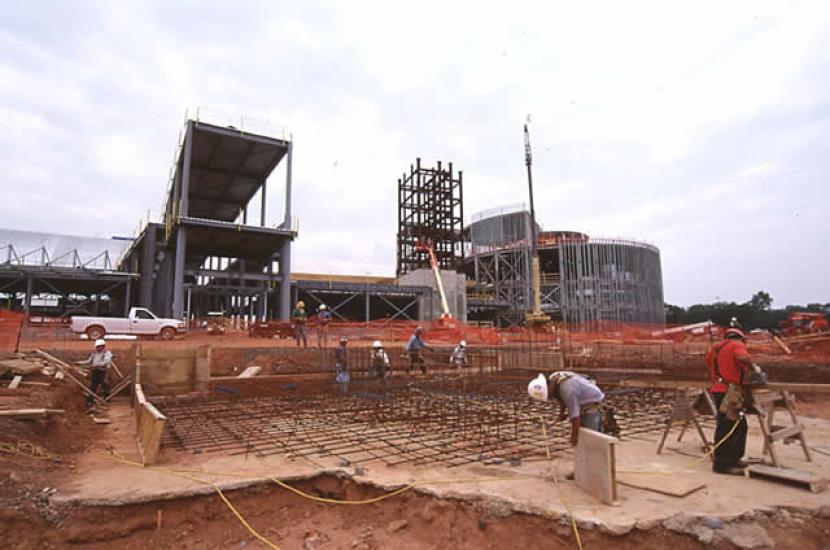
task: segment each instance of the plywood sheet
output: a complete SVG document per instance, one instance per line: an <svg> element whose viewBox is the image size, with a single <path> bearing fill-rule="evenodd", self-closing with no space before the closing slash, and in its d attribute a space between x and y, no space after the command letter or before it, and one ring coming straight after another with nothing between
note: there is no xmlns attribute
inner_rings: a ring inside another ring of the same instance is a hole
<svg viewBox="0 0 830 550"><path fill-rule="evenodd" d="M585 428L580 428L578 443L575 450L575 482L579 487L608 504L616 503L615 454L614 450L617 439Z"/></svg>

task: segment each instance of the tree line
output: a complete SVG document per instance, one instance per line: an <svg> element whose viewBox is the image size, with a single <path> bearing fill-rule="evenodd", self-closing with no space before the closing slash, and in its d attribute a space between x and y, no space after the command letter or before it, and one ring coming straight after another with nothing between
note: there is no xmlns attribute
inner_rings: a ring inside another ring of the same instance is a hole
<svg viewBox="0 0 830 550"><path fill-rule="evenodd" d="M830 314L830 303L810 303L805 306L797 305L789 305L777 309L772 307L773 299L770 294L764 291L754 293L750 300L744 303L726 302L717 302L709 304L696 304L687 308L670 304L665 304L666 324L681 325L710 321L722 326L727 326L733 316L737 318L745 330L777 328L780 322L787 318L791 312L809 312Z"/></svg>

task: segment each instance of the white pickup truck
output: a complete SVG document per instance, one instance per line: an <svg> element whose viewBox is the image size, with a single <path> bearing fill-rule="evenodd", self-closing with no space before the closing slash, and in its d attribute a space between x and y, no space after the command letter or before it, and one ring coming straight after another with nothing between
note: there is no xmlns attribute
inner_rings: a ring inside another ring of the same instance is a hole
<svg viewBox="0 0 830 550"><path fill-rule="evenodd" d="M159 318L148 309L139 307L131 307L128 318L73 316L71 320L71 331L78 333L84 333L92 340L104 337L105 334L135 335L150 335L159 336L163 339L170 340L179 332L185 330L185 322L175 319Z"/></svg>

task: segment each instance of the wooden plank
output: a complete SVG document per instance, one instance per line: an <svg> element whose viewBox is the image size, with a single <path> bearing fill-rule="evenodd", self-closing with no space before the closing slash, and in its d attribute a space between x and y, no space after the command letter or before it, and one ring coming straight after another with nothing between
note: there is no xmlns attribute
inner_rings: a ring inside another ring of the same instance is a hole
<svg viewBox="0 0 830 550"><path fill-rule="evenodd" d="M18 418L37 417L46 417L51 414L64 414L64 409L55 409L37 408L35 409L22 409L0 410L0 417L14 417Z"/></svg>
<svg viewBox="0 0 830 550"><path fill-rule="evenodd" d="M614 449L617 439L585 428L580 428L574 459L576 484L584 490L608 504L615 504L617 500L615 469L615 454Z"/></svg>
<svg viewBox="0 0 830 550"><path fill-rule="evenodd" d="M110 392L110 393L104 400L108 402L117 395L124 390L124 388L128 387L131 381L129 377L127 377L118 382L118 383Z"/></svg>
<svg viewBox="0 0 830 550"><path fill-rule="evenodd" d="M94 423L99 424L110 424L111 422L110 418L92 416L92 419Z"/></svg>
<svg viewBox="0 0 830 550"><path fill-rule="evenodd" d="M790 348L785 344L781 338L777 336L773 336L773 339L785 353L789 355L793 353L792 352Z"/></svg>
<svg viewBox="0 0 830 550"><path fill-rule="evenodd" d="M56 359L54 365L69 379L74 383L79 386L86 395L93 397L93 399L101 403L105 403L104 399L96 394L91 392L85 384L73 376L73 375L68 369L63 366L63 362Z"/></svg>
<svg viewBox="0 0 830 550"><path fill-rule="evenodd" d="M122 373L113 359L112 361L111 359L111 365L112 367L122 381L125 377L123 373Z"/></svg>
<svg viewBox="0 0 830 550"><path fill-rule="evenodd" d="M8 387L10 389L17 389L21 382L23 378L21 375L16 375L11 382Z"/></svg>
<svg viewBox="0 0 830 550"><path fill-rule="evenodd" d="M55 357L47 352L40 349L36 349L35 353L46 359L48 361L56 365L60 365L66 369L72 369L77 368Z"/></svg>
<svg viewBox="0 0 830 550"><path fill-rule="evenodd" d="M797 435L802 433L803 429L803 425L797 424L799 425L790 426L786 428L780 429L770 434L770 440L776 441Z"/></svg>
<svg viewBox="0 0 830 550"><path fill-rule="evenodd" d="M684 476L666 475L659 472L645 472L641 473L629 472L617 473L616 479L619 484L679 498L685 497L705 487L707 485L690 479Z"/></svg>
<svg viewBox="0 0 830 550"><path fill-rule="evenodd" d="M813 492L822 492L828 487L828 480L810 472L806 472L764 465L751 465L745 471L746 475L752 477L759 477L775 481L797 485L807 489Z"/></svg>
<svg viewBox="0 0 830 550"><path fill-rule="evenodd" d="M617 384L624 387L636 387L645 388L668 389L692 388L707 389L711 386L711 382L696 380L659 380L630 379L621 381ZM830 384L788 383L776 383L753 386L753 390L763 390L763 389L780 391L783 390L794 392L811 393L830 393Z"/></svg>

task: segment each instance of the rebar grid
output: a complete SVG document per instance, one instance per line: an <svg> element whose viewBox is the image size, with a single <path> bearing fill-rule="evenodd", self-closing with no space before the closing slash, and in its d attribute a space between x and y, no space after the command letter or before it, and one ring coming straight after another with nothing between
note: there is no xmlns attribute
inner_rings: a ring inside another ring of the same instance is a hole
<svg viewBox="0 0 830 550"><path fill-rule="evenodd" d="M361 464L380 462L390 465L442 465L453 467L480 461L545 459L546 443L542 436L541 422L546 421L550 451L559 452L569 448L569 423L553 423L558 411L557 405L529 401L521 385L514 382L486 382L468 379L427 381L419 385L409 384L396 387L366 384L364 390L345 395L330 390L311 394L243 398L208 396L163 398L155 402L168 419L162 446L167 449L190 452L220 452L261 456L280 454L289 458L323 456L333 456L344 462ZM608 392L608 404L614 407L623 438L663 428L672 401L666 392L654 390L620 390Z"/></svg>

